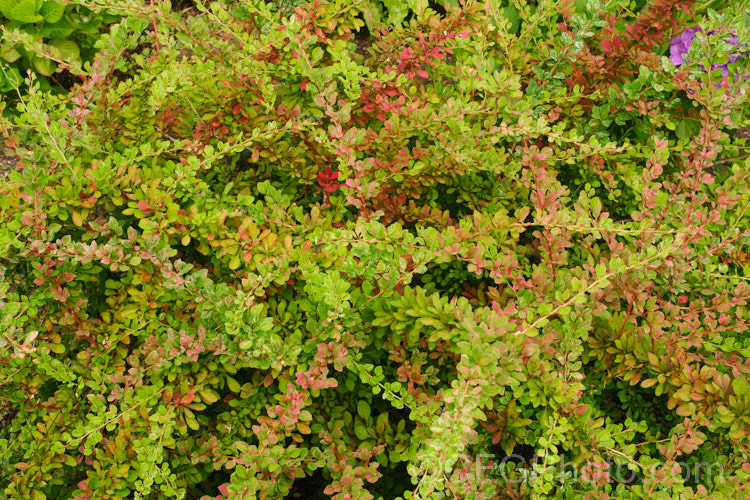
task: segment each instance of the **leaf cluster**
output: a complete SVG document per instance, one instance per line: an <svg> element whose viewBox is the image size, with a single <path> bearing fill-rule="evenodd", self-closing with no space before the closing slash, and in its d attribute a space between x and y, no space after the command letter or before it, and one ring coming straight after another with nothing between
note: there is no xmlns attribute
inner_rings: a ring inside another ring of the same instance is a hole
<svg viewBox="0 0 750 500"><path fill-rule="evenodd" d="M0 432L0 483L9 498L403 498L694 498L735 496L748 489L750 315L748 311L750 222L747 141L739 132L750 124L744 79L721 89L697 85L694 73L669 66L667 39L692 23L682 2L655 0L633 9L629 2L443 2L444 13L418 2L319 0L312 2L198 2L185 12L163 4L92 2L90 16L119 16L99 38L94 59L72 66L82 80L67 93L46 90L32 72L15 107L2 100L4 143L17 168L0 183L0 410L11 416ZM701 18L706 28L731 25L745 41L741 18L729 7Z"/></svg>

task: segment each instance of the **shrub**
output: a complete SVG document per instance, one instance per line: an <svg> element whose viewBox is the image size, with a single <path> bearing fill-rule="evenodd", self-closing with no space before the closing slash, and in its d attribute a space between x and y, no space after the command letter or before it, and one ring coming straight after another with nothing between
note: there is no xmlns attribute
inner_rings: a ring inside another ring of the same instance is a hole
<svg viewBox="0 0 750 500"><path fill-rule="evenodd" d="M81 4L50 0L1 0L0 5L0 21L2 21L2 37L0 41L0 92L13 91L22 85L27 70L33 70L39 77L40 88L53 90L46 78L51 78L59 84L53 75L58 68L58 64L90 62L93 58L95 44L104 28L119 18L101 10L93 10Z"/></svg>
<svg viewBox="0 0 750 500"><path fill-rule="evenodd" d="M123 17L99 41L100 51L91 64L68 66L83 81L66 96L43 91L32 74L28 91L3 127L18 166L0 186L1 407L17 412L0 436L3 487L10 498L395 498L694 498L735 496L749 485L748 290L748 146L737 130L747 125L746 80L737 79L718 89L697 64L670 65L668 41L689 27L735 30L740 48L749 38L733 4L718 12L695 12L687 1L653 0L634 13L627 3L513 2L514 18L508 5L468 1L441 14L418 3L404 24L388 25L370 16L369 40L355 39L378 2L318 1L299 6L270 2L215 2L181 15L167 4L89 5ZM727 63L729 73L748 74L746 59Z"/></svg>

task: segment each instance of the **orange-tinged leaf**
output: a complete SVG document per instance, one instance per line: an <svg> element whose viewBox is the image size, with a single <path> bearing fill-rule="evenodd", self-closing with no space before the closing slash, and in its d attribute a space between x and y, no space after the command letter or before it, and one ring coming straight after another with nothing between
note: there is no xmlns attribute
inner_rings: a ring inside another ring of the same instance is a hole
<svg viewBox="0 0 750 500"><path fill-rule="evenodd" d="M641 384L643 388L649 388L656 384L658 380L650 378L648 379L643 380Z"/></svg>
<svg viewBox="0 0 750 500"><path fill-rule="evenodd" d="M311 433L311 429L309 425L303 422L297 422L296 426L298 431L302 434L309 434Z"/></svg>
<svg viewBox="0 0 750 500"><path fill-rule="evenodd" d="M676 412L679 416L683 416L684 417L692 415L693 413L692 405L682 405L678 407L677 406Z"/></svg>
<svg viewBox="0 0 750 500"><path fill-rule="evenodd" d="M166 405L167 404L170 403L172 399L174 394L174 390L172 386L167 386L164 391L162 395L162 399Z"/></svg>
<svg viewBox="0 0 750 500"><path fill-rule="evenodd" d="M209 404L215 403L219 399L219 395L214 390L207 388L203 388L199 393L202 401Z"/></svg>
<svg viewBox="0 0 750 500"><path fill-rule="evenodd" d="M79 227L83 225L82 224L83 220L80 212L76 210L73 210L72 215L72 220L75 225Z"/></svg>

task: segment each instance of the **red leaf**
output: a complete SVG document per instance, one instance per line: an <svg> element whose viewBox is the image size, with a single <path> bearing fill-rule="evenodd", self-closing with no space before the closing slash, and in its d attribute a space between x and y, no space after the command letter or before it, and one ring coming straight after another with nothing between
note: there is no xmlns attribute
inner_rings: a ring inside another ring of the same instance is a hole
<svg viewBox="0 0 750 500"><path fill-rule="evenodd" d="M138 207L140 210L145 211L149 210L150 206L147 200L142 200L138 202Z"/></svg>
<svg viewBox="0 0 750 500"><path fill-rule="evenodd" d="M240 113L242 108L242 105L238 103L239 104L234 105L234 107L232 108L232 112L235 116L236 115Z"/></svg>

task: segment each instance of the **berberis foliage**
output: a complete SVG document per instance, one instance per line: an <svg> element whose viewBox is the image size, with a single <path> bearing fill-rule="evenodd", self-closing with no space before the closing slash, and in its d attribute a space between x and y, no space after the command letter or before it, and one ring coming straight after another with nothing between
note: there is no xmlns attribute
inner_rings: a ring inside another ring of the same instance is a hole
<svg viewBox="0 0 750 500"><path fill-rule="evenodd" d="M0 404L6 420L0 436L0 482L7 498L55 499L510 498L743 498L750 484L750 312L750 194L748 148L748 59L732 55L750 44L744 2L538 0L441 2L356 0L181 2L85 0L80 7L119 19L100 36L92 63L82 63L29 42L24 50L43 53L76 82L67 93L44 91L30 72L25 85L3 99L4 146L17 167L0 182ZM670 60L670 40L697 26L711 37L695 37L678 68Z"/></svg>

